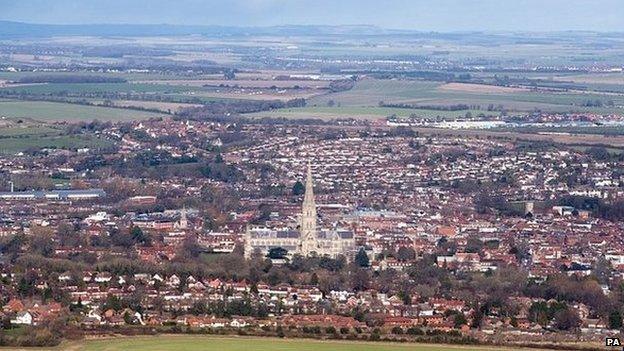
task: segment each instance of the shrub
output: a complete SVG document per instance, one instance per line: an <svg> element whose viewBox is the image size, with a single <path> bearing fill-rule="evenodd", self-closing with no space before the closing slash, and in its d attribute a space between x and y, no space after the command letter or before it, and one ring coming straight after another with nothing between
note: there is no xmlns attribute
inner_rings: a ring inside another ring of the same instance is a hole
<svg viewBox="0 0 624 351"><path fill-rule="evenodd" d="M407 329L407 334L412 335L424 335L424 333L421 328L415 327L411 327Z"/></svg>

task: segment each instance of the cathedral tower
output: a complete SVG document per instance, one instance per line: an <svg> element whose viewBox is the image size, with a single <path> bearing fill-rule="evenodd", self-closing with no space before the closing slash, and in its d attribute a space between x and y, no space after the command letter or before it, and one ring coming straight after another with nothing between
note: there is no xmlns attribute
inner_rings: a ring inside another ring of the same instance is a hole
<svg viewBox="0 0 624 351"><path fill-rule="evenodd" d="M317 236L317 212L314 198L312 172L310 164L308 164L307 170L306 185L302 209L302 213L300 231L301 232L300 239L300 253L305 256L311 255L309 253L315 252L319 253L318 251L320 247Z"/></svg>

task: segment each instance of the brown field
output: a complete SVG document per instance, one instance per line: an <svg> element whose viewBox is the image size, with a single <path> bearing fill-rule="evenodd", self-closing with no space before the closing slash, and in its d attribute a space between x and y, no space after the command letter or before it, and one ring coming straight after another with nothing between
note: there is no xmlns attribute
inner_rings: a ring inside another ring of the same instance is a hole
<svg viewBox="0 0 624 351"><path fill-rule="evenodd" d="M474 93L506 93L521 92L526 91L529 89L521 88L505 87L499 86L479 84L461 83L447 83L437 88L438 90L449 91L456 91Z"/></svg>
<svg viewBox="0 0 624 351"><path fill-rule="evenodd" d="M213 61L219 64L228 64L240 62L240 58L239 55L227 53L201 52L199 53L193 52L177 52L172 58L173 60L185 62L189 62L199 60L208 60Z"/></svg>
<svg viewBox="0 0 624 351"><path fill-rule="evenodd" d="M182 103L168 102L148 101L132 100L113 100L112 102L114 106L125 107L138 107L152 109L157 109L164 112L175 112L183 108L190 107L195 107L202 106L199 104Z"/></svg>
<svg viewBox="0 0 624 351"><path fill-rule="evenodd" d="M265 100L289 100L297 98L310 98L321 94L321 92L314 90L287 90L280 93L272 90L252 89L248 88L242 89L233 89L225 88L224 91L212 91L201 93L196 93L192 96L231 99Z"/></svg>
<svg viewBox="0 0 624 351"><path fill-rule="evenodd" d="M592 83L615 84L624 84L624 73L620 72L621 73L598 73L590 74L568 75L554 77L554 80L561 81L571 81L579 83Z"/></svg>

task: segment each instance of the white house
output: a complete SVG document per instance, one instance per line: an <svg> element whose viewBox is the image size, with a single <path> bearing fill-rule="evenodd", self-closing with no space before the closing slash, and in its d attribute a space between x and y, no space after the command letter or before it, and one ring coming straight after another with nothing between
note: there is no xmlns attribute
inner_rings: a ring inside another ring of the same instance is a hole
<svg viewBox="0 0 624 351"><path fill-rule="evenodd" d="M11 324L20 325L33 325L33 317L31 313L27 311L22 311L24 312L19 312L14 319L11 319Z"/></svg>

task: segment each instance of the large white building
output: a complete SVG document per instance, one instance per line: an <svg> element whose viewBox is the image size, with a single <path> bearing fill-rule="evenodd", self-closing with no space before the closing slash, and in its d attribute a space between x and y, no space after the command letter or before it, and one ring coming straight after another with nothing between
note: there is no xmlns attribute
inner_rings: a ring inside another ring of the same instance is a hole
<svg viewBox="0 0 624 351"><path fill-rule="evenodd" d="M334 229L326 230L317 228L317 212L313 189L313 179L310 165L308 165L306 181L306 186L302 208L299 230L288 228L249 227L246 232L245 243L245 257L250 257L254 251L258 251L264 255L271 249L280 247L287 250L290 255L297 254L308 256L314 253L320 256L326 256L335 257L342 254L349 256L355 249L355 242L353 232L349 230Z"/></svg>

